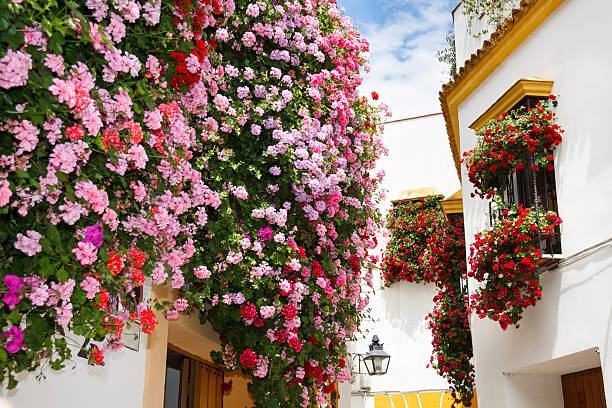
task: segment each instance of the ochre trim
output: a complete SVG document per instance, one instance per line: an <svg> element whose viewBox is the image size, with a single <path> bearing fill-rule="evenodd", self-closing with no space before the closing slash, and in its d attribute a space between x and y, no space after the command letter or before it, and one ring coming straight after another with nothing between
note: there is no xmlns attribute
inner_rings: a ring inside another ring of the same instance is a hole
<svg viewBox="0 0 612 408"><path fill-rule="evenodd" d="M476 53L471 56L459 70L451 82L444 84L440 93L440 99L442 110L445 120L452 153L458 175L461 180L460 161L460 135L458 121L458 106L516 49L564 0L522 0L519 8L512 11L512 15L503 23L499 25L497 29Z"/></svg>
<svg viewBox="0 0 612 408"><path fill-rule="evenodd" d="M195 360L203 364L211 367L216 369L223 370L223 366L216 364L205 357L210 357L208 356L204 356L197 354L191 352L182 347L175 345L172 343L168 342L167 347L172 350L185 356L193 360Z"/></svg>
<svg viewBox="0 0 612 408"><path fill-rule="evenodd" d="M444 214L448 216L450 214L463 214L463 200L461 199L457 199L451 201L441 202L442 207Z"/></svg>
<svg viewBox="0 0 612 408"><path fill-rule="evenodd" d="M154 310L158 321L159 322L153 333L147 336L147 341L145 371L145 378L143 394L143 408L163 408L164 404L164 397L166 366L166 361L168 338L168 329L169 323L162 312ZM151 295L152 298L165 299L171 300L169 288L153 285Z"/></svg>
<svg viewBox="0 0 612 408"><path fill-rule="evenodd" d="M442 210L447 218L449 214L463 214L463 206L462 191L460 188L457 192L441 201Z"/></svg>
<svg viewBox="0 0 612 408"><path fill-rule="evenodd" d="M510 89L509 89L477 119L468 127L477 131L488 122L492 119L498 117L503 113L508 111L526 96L540 96L544 97L550 95L554 82L538 78L519 79Z"/></svg>
<svg viewBox="0 0 612 408"><path fill-rule="evenodd" d="M394 203L412 201L424 198L431 197L438 197L442 198L443 196L435 187L431 186L430 187L426 187L402 191L399 196L395 199L391 200L391 203L396 204Z"/></svg>

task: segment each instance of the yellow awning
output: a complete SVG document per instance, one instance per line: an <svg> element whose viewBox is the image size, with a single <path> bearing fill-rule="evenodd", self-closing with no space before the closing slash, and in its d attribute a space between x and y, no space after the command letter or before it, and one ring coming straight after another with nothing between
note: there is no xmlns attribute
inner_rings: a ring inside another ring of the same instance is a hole
<svg viewBox="0 0 612 408"><path fill-rule="evenodd" d="M422 408L439 408L441 404L441 400L442 392L426 392L424 393L419 393L419 396L421 403Z"/></svg>
<svg viewBox="0 0 612 408"><path fill-rule="evenodd" d="M450 408L454 400L449 392L424 392L420 393L390 394L374 395L375 408ZM477 402L476 395L474 395L471 408L477 408ZM465 408L462 404L455 407L457 408Z"/></svg>
<svg viewBox="0 0 612 408"><path fill-rule="evenodd" d="M405 408L405 404L403 395L401 394L392 394L391 397L394 407L395 408L402 407L400 408Z"/></svg>
<svg viewBox="0 0 612 408"><path fill-rule="evenodd" d="M407 403L407 408L420 408L418 397L416 393L405 393L404 396Z"/></svg>
<svg viewBox="0 0 612 408"><path fill-rule="evenodd" d="M385 394L381 395L376 395L374 396L375 408L393 408L389 395Z"/></svg>

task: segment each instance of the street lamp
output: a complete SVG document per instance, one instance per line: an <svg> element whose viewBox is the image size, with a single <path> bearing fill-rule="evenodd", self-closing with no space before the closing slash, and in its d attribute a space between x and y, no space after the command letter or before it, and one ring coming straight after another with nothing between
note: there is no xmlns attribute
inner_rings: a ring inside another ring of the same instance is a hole
<svg viewBox="0 0 612 408"><path fill-rule="evenodd" d="M369 352L363 357L363 361L370 376L379 375L383 375L387 373L388 368L390 360L390 355L383 350L383 344L379 344L379 339L377 335L373 335L372 343L369 346Z"/></svg>

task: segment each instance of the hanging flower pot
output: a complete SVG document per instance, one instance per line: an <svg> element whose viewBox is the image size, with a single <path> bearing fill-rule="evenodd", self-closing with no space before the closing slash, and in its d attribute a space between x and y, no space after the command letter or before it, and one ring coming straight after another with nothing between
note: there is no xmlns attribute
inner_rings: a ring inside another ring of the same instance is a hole
<svg viewBox="0 0 612 408"><path fill-rule="evenodd" d="M556 116L551 107L558 106L555 95L550 95L549 99L537 103L535 108L521 108L504 113L497 118L491 120L477 132L478 139L476 148L464 153L462 161L466 167L469 180L474 185L475 193L483 198L490 198L506 186L508 181L508 175L531 165L534 170L539 167L546 168L548 172L554 170L552 152L561 141L563 131L556 122Z"/></svg>
<svg viewBox="0 0 612 408"><path fill-rule="evenodd" d="M542 254L533 241L538 241L540 235L553 234L555 226L559 225L562 221L554 212L540 213L538 218L534 209L519 207L503 211L503 218L489 230L476 234L475 241L471 246L469 259L470 267L468 274L482 284L471 296L471 305L474 312L481 318L488 317L498 322L504 331L510 325L516 325L522 317L522 313L527 307L535 305L542 295L542 289L539 283L536 265Z"/></svg>

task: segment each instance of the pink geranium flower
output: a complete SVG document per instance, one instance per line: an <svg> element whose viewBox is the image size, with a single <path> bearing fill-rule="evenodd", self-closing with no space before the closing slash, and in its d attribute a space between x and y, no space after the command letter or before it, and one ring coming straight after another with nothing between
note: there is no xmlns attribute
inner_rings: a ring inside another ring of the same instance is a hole
<svg viewBox="0 0 612 408"><path fill-rule="evenodd" d="M37 253L41 252L42 248L39 242L42 237L42 235L36 231L32 230L28 230L25 237L22 233L17 233L17 240L14 244L15 248L23 252L29 256L33 256Z"/></svg>
<svg viewBox="0 0 612 408"><path fill-rule="evenodd" d="M2 180L0 183L0 207L2 207L8 204L12 195L12 192L10 188L9 182L6 180Z"/></svg>
<svg viewBox="0 0 612 408"><path fill-rule="evenodd" d="M32 67L32 61L31 57L28 53L21 51L13 51L8 48L6 55L0 59L0 87L7 89L25 85L28 79L28 74Z"/></svg>
<svg viewBox="0 0 612 408"><path fill-rule="evenodd" d="M71 251L76 255L77 260L83 265L86 266L93 264L97 258L97 248L90 242L79 242L77 248L75 248Z"/></svg>

